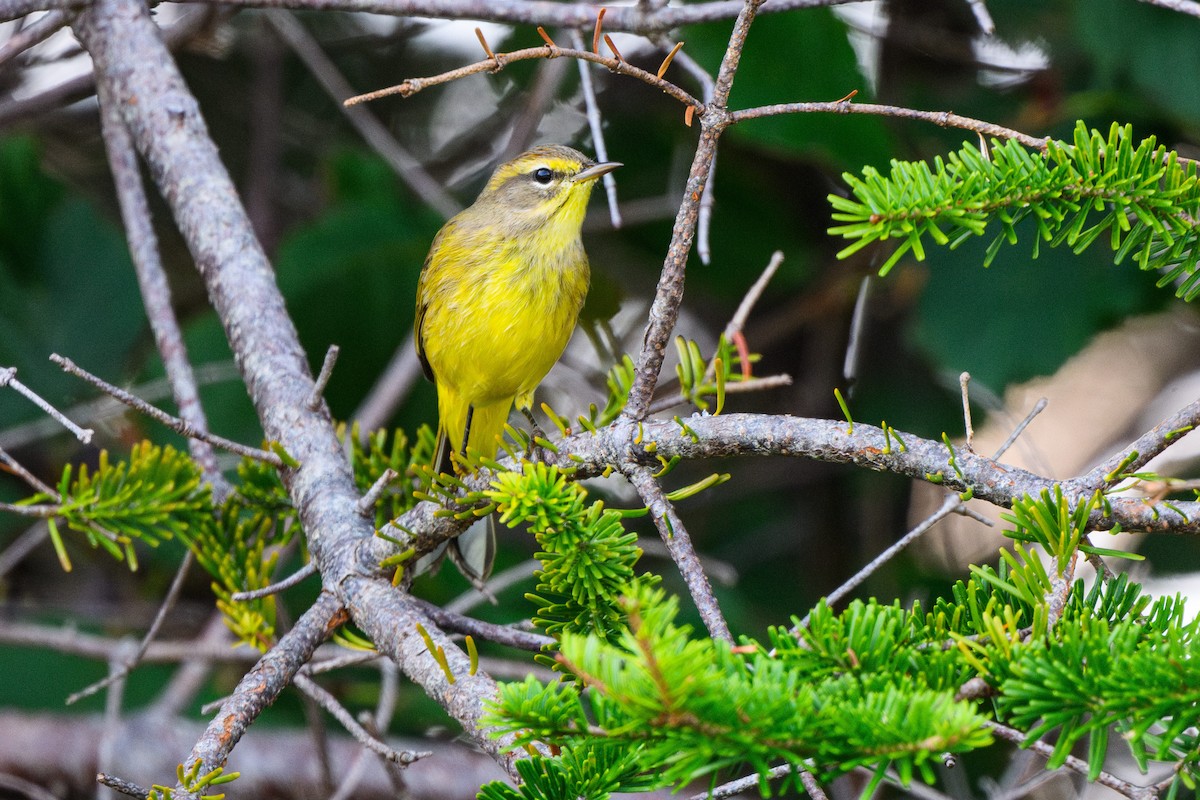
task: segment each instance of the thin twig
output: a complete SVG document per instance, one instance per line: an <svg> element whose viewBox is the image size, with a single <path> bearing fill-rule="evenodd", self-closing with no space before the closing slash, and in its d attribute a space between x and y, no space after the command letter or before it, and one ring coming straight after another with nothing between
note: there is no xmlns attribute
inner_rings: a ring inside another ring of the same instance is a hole
<svg viewBox="0 0 1200 800"><path fill-rule="evenodd" d="M40 417L25 423L15 425L0 432L0 445L14 450L55 435L61 427L53 420ZM65 413L71 419L78 420L80 424L95 426L113 417L125 413L125 406L107 395L101 396L72 405ZM204 386L238 379L238 371L231 360L200 365L196 370L199 385ZM169 380L164 377L151 380L133 387L133 393L150 403L170 398L172 393Z"/></svg>
<svg viewBox="0 0 1200 800"><path fill-rule="evenodd" d="M352 735L366 748L389 761L404 765L409 765L422 758L432 755L431 751L418 752L403 750L395 750L367 732L339 702L326 690L306 675L301 673L292 678L295 686L315 701L330 714Z"/></svg>
<svg viewBox="0 0 1200 800"><path fill-rule="evenodd" d="M621 59L604 56L585 50L552 46L547 44L540 47L528 48L508 53L496 53L494 58L490 58L433 76L409 79L390 87L350 97L344 101L344 105L351 106L398 94L403 97L409 97L424 89L484 72L495 73L510 63L534 59L566 57L589 61L600 64L617 73L638 79L662 91L685 105L700 106L700 101L671 82L659 78L652 73L633 66Z"/></svg>
<svg viewBox="0 0 1200 800"><path fill-rule="evenodd" d="M0 388L10 386L19 393L24 396L73 434L84 444L90 444L94 430L81 428L63 415L38 395L16 379L17 369L11 368L0 368Z"/></svg>
<svg viewBox="0 0 1200 800"><path fill-rule="evenodd" d="M715 787L708 791L698 793L692 796L687 800L723 800L749 790L759 787L761 782L759 774L755 773L725 783ZM767 781L776 780L792 773L794 769L791 764L783 764L772 768L764 775ZM810 791L810 796L815 800L825 800L823 793L815 796Z"/></svg>
<svg viewBox="0 0 1200 800"><path fill-rule="evenodd" d="M647 467L634 466L627 469L626 476L648 508L658 530L681 574L711 638L732 642L732 635L718 605L710 584L697 556L687 531L661 487Z"/></svg>
<svg viewBox="0 0 1200 800"><path fill-rule="evenodd" d="M768 263L760 275L747 291L723 331L727 341L731 341L736 333L743 331L746 323L754 307L760 299L768 284L784 261L783 251L774 251Z"/></svg>
<svg viewBox="0 0 1200 800"><path fill-rule="evenodd" d="M788 373L768 376L751 378L747 380L727 382L724 389L726 394L733 394L757 392L792 385L793 379ZM653 415L679 406L689 402L689 398L677 393L672 393L653 401L647 413Z"/></svg>
<svg viewBox="0 0 1200 800"><path fill-rule="evenodd" d="M113 668L107 677L69 696L64 703L69 706L125 678L141 661L150 645L155 639L170 610L174 607L188 572L195 559L193 551L188 549L175 575L171 585L147 632L132 655L117 668Z"/></svg>
<svg viewBox="0 0 1200 800"><path fill-rule="evenodd" d="M259 589L233 593L229 598L235 602L244 602L259 599L280 593L300 583L318 571L315 562L309 561L296 572L280 581Z"/></svg>
<svg viewBox="0 0 1200 800"><path fill-rule="evenodd" d="M974 431L972 423L972 419L969 396L969 388L970 374L964 371L959 377L964 420L965 438L965 447L968 451L973 452L973 445Z"/></svg>
<svg viewBox="0 0 1200 800"><path fill-rule="evenodd" d="M359 514L369 517L373 516L374 510L383 493L387 488L400 474L390 467L385 470L358 502L355 507Z"/></svg>
<svg viewBox="0 0 1200 800"><path fill-rule="evenodd" d="M926 121L942 127L958 128L1001 139L1017 141L1026 146L1044 152L1050 137L1036 137L1002 126L948 112L923 111L884 104L859 103L848 100L830 102L810 102L784 103L745 109L729 112L729 123L734 124L748 120L787 114L803 113L863 114Z"/></svg>
<svg viewBox="0 0 1200 800"><path fill-rule="evenodd" d="M1048 405L1048 400L1043 397L1038 400L1030 411L1026 416L1014 429L992 456L992 460L999 460L1008 449L1012 446L1025 430L1028 426Z"/></svg>
<svg viewBox="0 0 1200 800"><path fill-rule="evenodd" d="M120 114L117 102L105 84L97 86L101 109L102 131L130 253L147 317L181 418L197 430L207 432L208 424L200 401L196 379L172 304L170 288L162 262L135 149ZM220 503L231 488L221 473L212 446L199 438L189 438L189 451L203 471L205 478L212 486L216 502Z"/></svg>
<svg viewBox="0 0 1200 800"><path fill-rule="evenodd" d="M539 561L531 559L522 562L495 575L488 579L486 588L491 595L498 595L509 587L520 583L531 578L536 570L541 566ZM465 614L481 604L489 601L491 597L473 588L468 590L443 606L446 612L458 614Z"/></svg>
<svg viewBox="0 0 1200 800"><path fill-rule="evenodd" d="M936 523L955 511L962 503L961 497L952 493L947 495L939 508L902 537L886 549L825 598L826 604L832 607L862 583L876 571L931 528ZM799 626L806 628L811 612L802 619Z"/></svg>
<svg viewBox="0 0 1200 800"><path fill-rule="evenodd" d="M47 496L57 502L61 502L61 496L58 491L35 476L2 448L0 448L0 462L7 466L10 470L38 492Z"/></svg>
<svg viewBox="0 0 1200 800"><path fill-rule="evenodd" d="M517 629L510 626L486 622L448 611L436 605L418 598L412 598L412 602L441 628L451 632L466 634L476 638L531 652L541 652L546 646L554 644L556 640L542 634Z"/></svg>
<svg viewBox="0 0 1200 800"><path fill-rule="evenodd" d="M97 782L114 790L122 794L142 800L146 800L149 796L149 791L139 785L123 779L101 772L96 775Z"/></svg>
<svg viewBox="0 0 1200 800"><path fill-rule="evenodd" d="M602 121L590 70L584 60L577 60L581 89L583 94L585 109L597 161L608 161L608 154L606 142L604 138ZM618 203L615 178L611 172L602 177L609 207L610 218L613 228L621 228L622 221ZM574 49L582 51L585 45L579 30L571 30L571 38Z"/></svg>
<svg viewBox="0 0 1200 800"><path fill-rule="evenodd" d="M1105 771L1101 771L1094 781L1134 800L1150 800L1157 797L1157 789L1152 786L1139 786L1123 780ZM1026 744L1027 736L1023 732L996 722L984 722L998 737L1035 751L1048 759L1054 752L1055 748L1048 743L1038 740ZM1069 754L1064 762L1064 766L1077 773L1090 777L1089 766L1087 762Z"/></svg>
<svg viewBox="0 0 1200 800"><path fill-rule="evenodd" d="M340 351L338 345L330 345L325 356L321 369L315 381L306 403L310 410L317 411L326 387L330 379Z"/></svg>
<svg viewBox="0 0 1200 800"><path fill-rule="evenodd" d="M186 421L173 416L129 393L103 380L78 366L70 359L54 353L49 359L68 373L81 378L125 405L155 420L188 438L196 438L233 453L258 460L276 467L283 467L284 463L279 456L272 452L250 447L198 429Z"/></svg>

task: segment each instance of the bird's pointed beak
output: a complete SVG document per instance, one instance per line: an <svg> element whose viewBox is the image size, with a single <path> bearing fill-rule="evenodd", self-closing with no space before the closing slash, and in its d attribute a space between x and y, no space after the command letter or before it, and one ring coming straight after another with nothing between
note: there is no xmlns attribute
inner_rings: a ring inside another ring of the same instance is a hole
<svg viewBox="0 0 1200 800"><path fill-rule="evenodd" d="M584 182L594 180L624 165L619 162L602 162L593 165L575 175L572 182Z"/></svg>

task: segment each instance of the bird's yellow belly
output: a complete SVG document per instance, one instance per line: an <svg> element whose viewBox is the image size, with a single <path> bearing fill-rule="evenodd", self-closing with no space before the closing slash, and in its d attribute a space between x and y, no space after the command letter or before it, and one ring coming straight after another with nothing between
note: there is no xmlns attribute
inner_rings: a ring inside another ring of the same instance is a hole
<svg viewBox="0 0 1200 800"><path fill-rule="evenodd" d="M530 394L560 356L571 335L586 288L587 268L584 261L581 269L545 271L526 268L500 270L480 281L462 281L425 321L426 356L438 383L444 383L470 405L482 406Z"/></svg>

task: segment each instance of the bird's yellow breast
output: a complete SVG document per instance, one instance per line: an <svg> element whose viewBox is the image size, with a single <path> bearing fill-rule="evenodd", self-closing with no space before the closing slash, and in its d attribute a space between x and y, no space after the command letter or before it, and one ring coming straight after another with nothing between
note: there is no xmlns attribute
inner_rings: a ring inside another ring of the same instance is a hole
<svg viewBox="0 0 1200 800"><path fill-rule="evenodd" d="M569 339L587 291L589 275L588 262L577 236L556 238L551 226L534 231L522 239L488 237L487 232L464 230L451 224L434 250L423 276L418 299L425 309L421 325L424 355L438 384L453 390L469 405L482 406L530 394L560 356Z"/></svg>

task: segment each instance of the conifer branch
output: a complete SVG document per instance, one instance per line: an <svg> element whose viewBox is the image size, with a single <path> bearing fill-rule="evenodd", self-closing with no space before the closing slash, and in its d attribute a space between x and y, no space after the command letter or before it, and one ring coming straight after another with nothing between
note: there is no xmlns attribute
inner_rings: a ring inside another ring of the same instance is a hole
<svg viewBox="0 0 1200 800"><path fill-rule="evenodd" d="M1072 142L1046 141L1041 152L1030 154L1018 140L994 141L988 153L971 144L932 163L893 161L889 176L867 167L861 177L844 174L854 197L829 196L838 224L828 231L853 242L838 254L843 258L873 243L896 239L901 242L879 269L884 275L908 252L923 261L927 240L954 248L974 236L984 236L995 219L1001 229L987 249L983 265L989 265L1003 243L1016 243L1018 223L1029 218L1035 227L1034 257L1042 241L1052 246L1066 245L1079 254L1106 233L1117 264L1130 257L1143 270L1163 271L1159 285L1177 284L1176 295L1189 300L1200 293L1200 184L1196 164L1170 152L1153 137L1135 143L1131 126L1112 125L1107 137L1080 124Z"/></svg>

